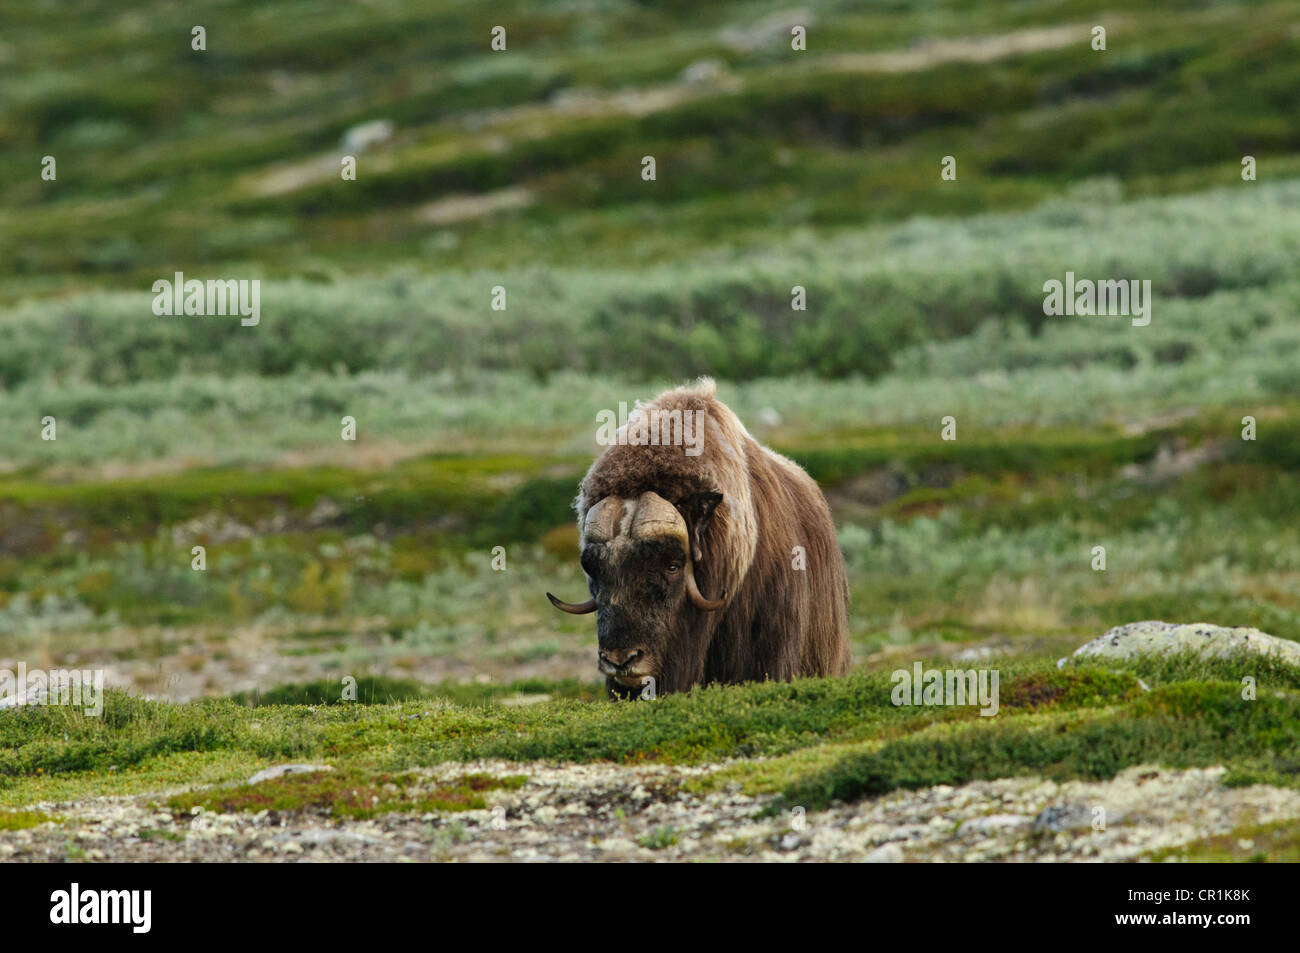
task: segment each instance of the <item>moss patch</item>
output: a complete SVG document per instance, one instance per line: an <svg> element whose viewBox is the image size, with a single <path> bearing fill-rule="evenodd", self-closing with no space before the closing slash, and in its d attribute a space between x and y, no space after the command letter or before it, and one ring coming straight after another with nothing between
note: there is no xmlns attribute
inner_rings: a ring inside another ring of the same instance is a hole
<svg viewBox="0 0 1300 953"><path fill-rule="evenodd" d="M469 774L448 782L435 783L416 773L374 773L354 769L288 775L259 783L176 795L167 800L168 806L178 814L191 813L195 807L222 813L271 811L280 812L321 811L333 816L360 819L397 811L421 813L484 809L487 805L483 793L497 789L517 789L527 780L522 776L496 777L485 774Z"/></svg>
<svg viewBox="0 0 1300 953"><path fill-rule="evenodd" d="M786 802L808 806L879 795L898 788L921 788L940 784L957 785L971 780L1037 774L1053 779L1109 780L1123 767L1153 760L1176 767L1203 766L1242 758L1265 762L1278 782L1293 785L1300 781L1300 773L1294 769L1291 753L1300 748L1300 696L1281 693L1244 702L1236 686L1227 684L1180 683L1155 690L1129 704L1100 714L1083 710L1062 713L1034 729L1015 719L991 719L947 736L902 739L875 750L845 757L832 767L794 780L785 791Z"/></svg>
<svg viewBox="0 0 1300 953"><path fill-rule="evenodd" d="M1276 862L1293 863L1300 862L1300 825L1294 819L1263 825L1243 825L1226 834L1202 839L1176 847L1166 848L1146 854L1144 858L1154 862L1173 861L1203 863L1246 862Z"/></svg>
<svg viewBox="0 0 1300 953"><path fill-rule="evenodd" d="M13 831L27 829L47 823L59 823L63 819L56 815L50 815L40 811L20 810L18 811L0 811L0 831Z"/></svg>

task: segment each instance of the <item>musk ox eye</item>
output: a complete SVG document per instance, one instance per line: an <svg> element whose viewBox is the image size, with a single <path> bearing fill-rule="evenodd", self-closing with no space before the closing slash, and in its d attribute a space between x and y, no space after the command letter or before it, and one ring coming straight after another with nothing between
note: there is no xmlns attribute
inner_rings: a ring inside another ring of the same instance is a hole
<svg viewBox="0 0 1300 953"><path fill-rule="evenodd" d="M681 565L676 562L670 562L665 568L665 572L670 575L679 573L681 569Z"/></svg>

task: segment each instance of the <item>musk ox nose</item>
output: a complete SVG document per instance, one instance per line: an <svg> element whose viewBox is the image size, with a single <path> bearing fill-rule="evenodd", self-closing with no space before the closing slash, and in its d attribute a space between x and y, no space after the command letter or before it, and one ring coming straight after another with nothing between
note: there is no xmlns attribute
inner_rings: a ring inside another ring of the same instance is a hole
<svg viewBox="0 0 1300 953"><path fill-rule="evenodd" d="M608 648L598 650L600 659L617 668L623 668L637 660L644 654L643 650L637 648L625 649Z"/></svg>

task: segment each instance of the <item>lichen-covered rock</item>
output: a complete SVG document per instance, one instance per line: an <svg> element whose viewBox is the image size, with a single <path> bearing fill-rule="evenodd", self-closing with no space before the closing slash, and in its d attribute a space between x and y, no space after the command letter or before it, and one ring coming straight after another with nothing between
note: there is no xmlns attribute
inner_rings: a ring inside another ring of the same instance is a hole
<svg viewBox="0 0 1300 953"><path fill-rule="evenodd" d="M1115 627L1073 652L1075 658L1097 657L1130 659L1140 655L1162 654L1191 651L1207 656L1225 657L1244 650L1277 657L1292 664L1300 665L1300 642L1279 638L1250 627L1223 627L1205 623L1179 624L1156 621L1143 621Z"/></svg>
<svg viewBox="0 0 1300 953"><path fill-rule="evenodd" d="M1091 826L1093 822L1093 811L1086 805L1078 803L1052 804L1042 810L1033 820L1033 829L1057 832L1072 830Z"/></svg>

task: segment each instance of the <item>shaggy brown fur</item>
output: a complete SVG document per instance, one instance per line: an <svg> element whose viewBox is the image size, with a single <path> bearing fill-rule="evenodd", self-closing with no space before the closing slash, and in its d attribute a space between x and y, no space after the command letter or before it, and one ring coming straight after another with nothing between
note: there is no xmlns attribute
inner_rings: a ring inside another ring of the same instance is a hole
<svg viewBox="0 0 1300 953"><path fill-rule="evenodd" d="M849 665L846 572L826 500L814 480L792 461L758 444L728 407L716 399L714 381L703 377L695 386L666 391L643 409L704 411L704 444L698 457L686 455L684 446L610 445L591 467L582 482L576 504L580 529L590 508L609 495L633 500L650 490L673 504L691 526L693 517L704 525L695 570L699 590L710 600L726 595L725 608L706 612L687 602L682 605L657 662L657 692L681 691L697 684L844 674ZM711 493L722 494L715 511L703 521L691 512L693 496ZM795 546L805 549L806 570L793 569Z"/></svg>

